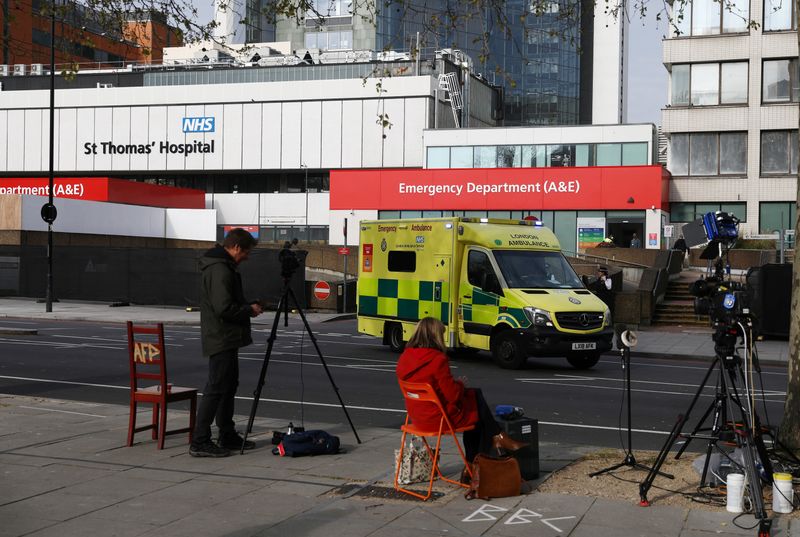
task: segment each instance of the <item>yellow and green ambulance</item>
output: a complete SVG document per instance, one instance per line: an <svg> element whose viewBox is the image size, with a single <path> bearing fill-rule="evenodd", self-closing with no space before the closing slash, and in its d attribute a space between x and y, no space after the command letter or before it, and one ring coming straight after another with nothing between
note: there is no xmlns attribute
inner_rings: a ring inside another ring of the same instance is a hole
<svg viewBox="0 0 800 537"><path fill-rule="evenodd" d="M575 368L589 368L596 364L602 352L611 349L613 333L608 307L587 289L562 254L556 236L539 222L497 219L452 217L441 218L362 221L360 225L360 261L358 283L358 332L379 337L394 350L400 351L411 335L418 320L430 316L440 319L446 327L445 340L449 347L458 350L490 350L496 364L504 368L521 368L529 356L564 356Z"/></svg>

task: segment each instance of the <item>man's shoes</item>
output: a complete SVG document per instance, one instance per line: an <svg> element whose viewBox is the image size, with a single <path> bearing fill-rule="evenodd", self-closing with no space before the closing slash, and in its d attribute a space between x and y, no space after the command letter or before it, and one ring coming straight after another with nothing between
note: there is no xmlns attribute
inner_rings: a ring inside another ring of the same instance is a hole
<svg viewBox="0 0 800 537"><path fill-rule="evenodd" d="M237 451L242 449L247 450L251 450L256 447L256 443L249 440L244 440L244 438L236 432L234 432L219 438L219 444L224 448L230 450Z"/></svg>
<svg viewBox="0 0 800 537"><path fill-rule="evenodd" d="M212 458L226 457L230 455L230 451L224 447L219 446L212 441L207 442L199 445L191 444L189 452L192 457L214 457Z"/></svg>
<svg viewBox="0 0 800 537"><path fill-rule="evenodd" d="M528 443L517 441L511 438L506 433L502 432L493 437L493 445L498 452L509 451L516 451L528 446Z"/></svg>

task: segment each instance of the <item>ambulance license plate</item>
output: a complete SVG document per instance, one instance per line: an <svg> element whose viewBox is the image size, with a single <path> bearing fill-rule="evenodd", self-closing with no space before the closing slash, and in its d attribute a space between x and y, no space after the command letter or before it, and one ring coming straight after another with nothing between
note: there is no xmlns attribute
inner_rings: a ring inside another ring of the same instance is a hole
<svg viewBox="0 0 800 537"><path fill-rule="evenodd" d="M577 342L572 344L572 351L587 350L592 350L596 349L596 342Z"/></svg>

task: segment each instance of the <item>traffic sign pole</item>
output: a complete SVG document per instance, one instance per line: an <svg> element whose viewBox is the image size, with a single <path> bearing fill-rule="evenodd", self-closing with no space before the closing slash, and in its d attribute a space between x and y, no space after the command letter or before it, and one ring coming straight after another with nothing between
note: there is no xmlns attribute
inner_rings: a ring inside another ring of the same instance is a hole
<svg viewBox="0 0 800 537"><path fill-rule="evenodd" d="M347 313L347 279L348 257L346 253L344 256L344 263L343 286L343 313ZM344 220L344 246L347 252L348 241L347 240L347 230L348 220L346 217Z"/></svg>

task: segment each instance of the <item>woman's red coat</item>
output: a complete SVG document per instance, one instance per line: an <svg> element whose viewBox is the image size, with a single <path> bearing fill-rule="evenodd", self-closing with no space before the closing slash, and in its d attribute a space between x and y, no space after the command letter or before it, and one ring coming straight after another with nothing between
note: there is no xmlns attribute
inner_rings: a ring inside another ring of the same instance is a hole
<svg viewBox="0 0 800 537"><path fill-rule="evenodd" d="M407 348L400 357L396 369L398 379L410 382L430 384L438 395L454 428L475 424L478 420L477 406L474 392L465 388L463 383L453 378L446 355L440 351L430 348ZM440 419L438 410L433 404L405 399L406 408L412 422L419 428L438 430Z"/></svg>

